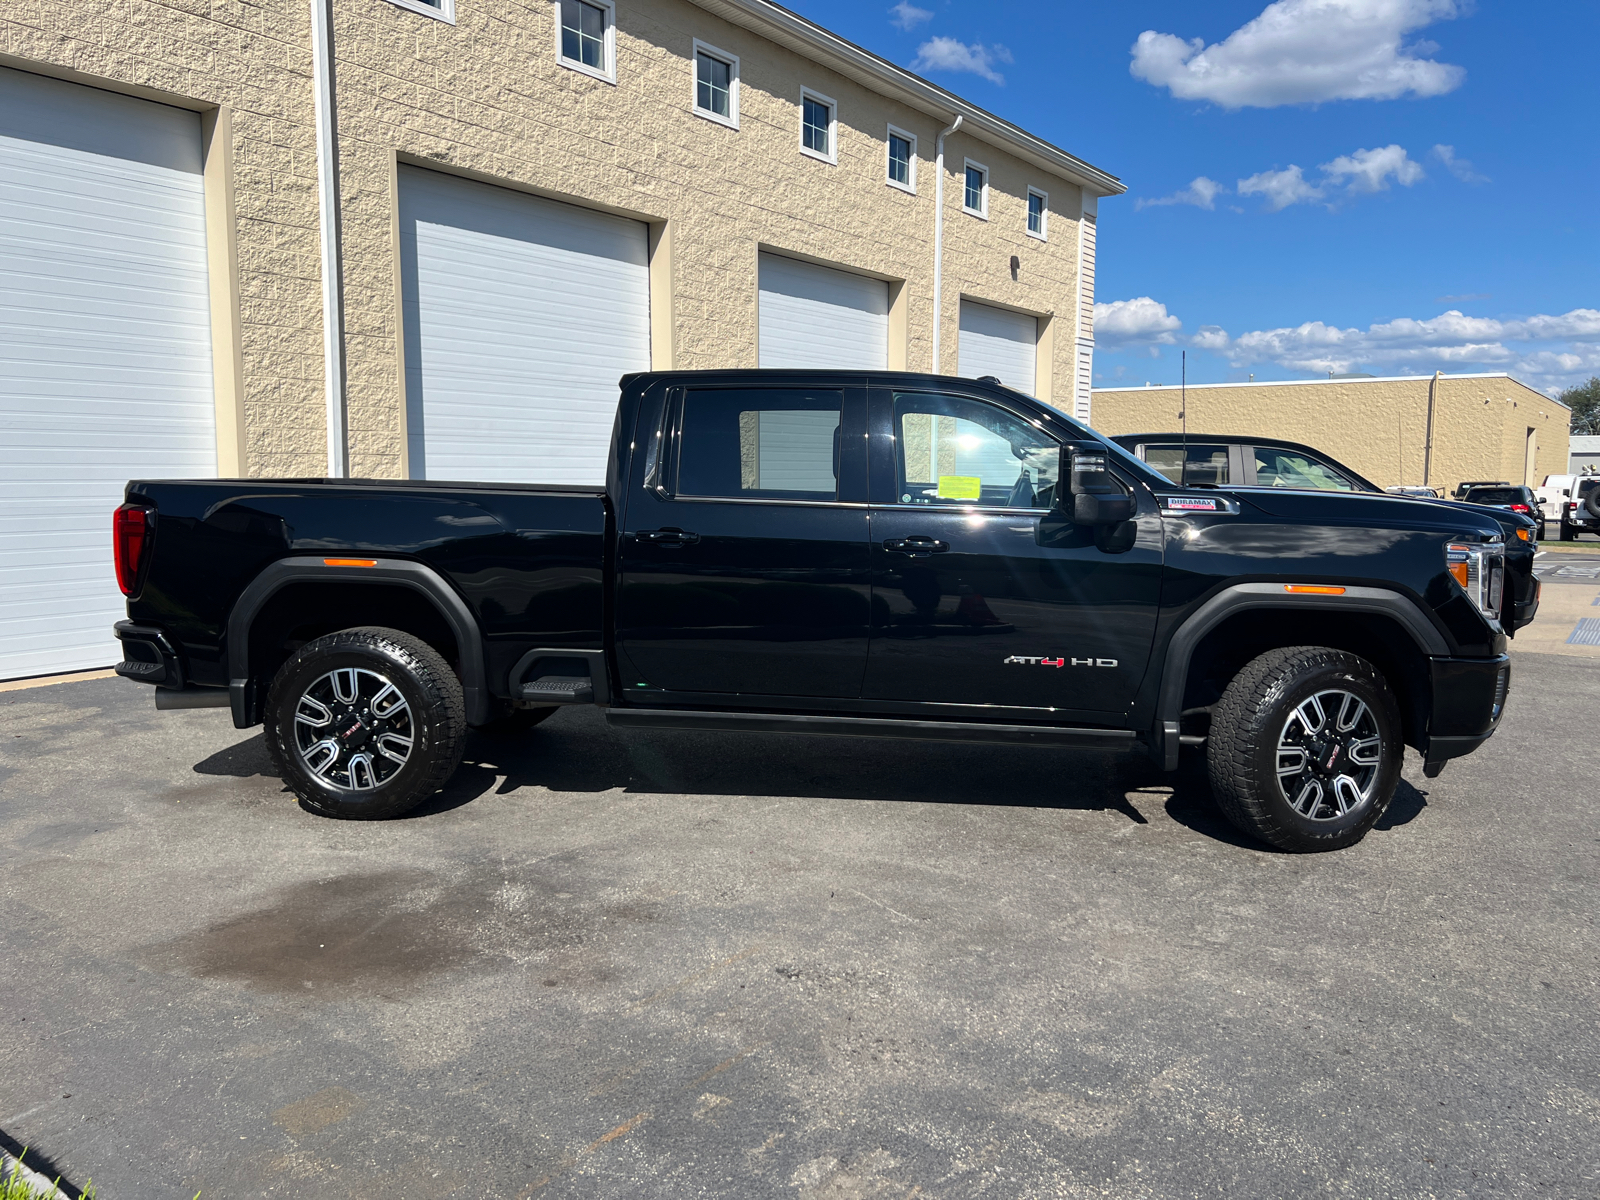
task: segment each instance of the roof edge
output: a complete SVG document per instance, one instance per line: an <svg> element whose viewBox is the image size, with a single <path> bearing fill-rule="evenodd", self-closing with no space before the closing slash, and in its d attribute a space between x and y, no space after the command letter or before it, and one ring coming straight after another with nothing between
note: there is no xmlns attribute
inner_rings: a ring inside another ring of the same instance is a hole
<svg viewBox="0 0 1600 1200"><path fill-rule="evenodd" d="M1147 392L1190 390L1221 388L1277 387L1286 386L1318 386L1402 382L1430 382L1435 376L1427 375L1325 379L1273 380L1186 385L1174 384L1091 388L1091 395L1098 393ZM1506 379L1543 400L1571 411L1570 407L1555 397L1551 397L1516 378L1508 372L1486 372L1482 373L1440 373L1439 378L1445 380Z"/></svg>
<svg viewBox="0 0 1600 1200"><path fill-rule="evenodd" d="M927 115L953 120L958 115L965 119L964 129L1010 150L1044 168L1061 175L1099 196L1122 195L1128 187L1117 177L1082 160L1014 124L768 0L690 0L694 4L812 58L876 90L889 92Z"/></svg>

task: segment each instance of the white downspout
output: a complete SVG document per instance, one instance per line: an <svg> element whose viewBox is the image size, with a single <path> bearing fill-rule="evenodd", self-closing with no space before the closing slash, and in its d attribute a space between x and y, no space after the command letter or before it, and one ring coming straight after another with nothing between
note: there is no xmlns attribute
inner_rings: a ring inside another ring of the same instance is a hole
<svg viewBox="0 0 1600 1200"><path fill-rule="evenodd" d="M934 316L932 346L932 374L942 374L941 344L942 313L942 238L944 219L944 143L947 136L959 130L964 122L964 116L958 115L952 125L938 134L936 141L936 213L935 217L933 287Z"/></svg>
<svg viewBox="0 0 1600 1200"><path fill-rule="evenodd" d="M345 392L345 371L339 204L340 200L331 29L331 0L310 0L313 56L315 124L322 281L328 476L338 478L349 477Z"/></svg>

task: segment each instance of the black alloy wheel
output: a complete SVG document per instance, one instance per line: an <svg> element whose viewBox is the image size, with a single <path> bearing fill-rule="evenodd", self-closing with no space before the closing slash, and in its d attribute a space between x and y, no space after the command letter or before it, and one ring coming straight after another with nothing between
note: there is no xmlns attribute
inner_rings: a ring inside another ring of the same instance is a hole
<svg viewBox="0 0 1600 1200"><path fill-rule="evenodd" d="M269 691L265 724L269 752L280 775L307 807L326 815L370 819L399 815L435 793L456 769L462 755L465 727L462 687L448 664L431 646L406 633L382 628L358 628L324 636L306 644L281 667Z"/></svg>
<svg viewBox="0 0 1600 1200"><path fill-rule="evenodd" d="M1225 815L1244 832L1280 848L1300 852L1338 849L1359 842L1387 809L1399 780L1403 751L1398 705L1388 684L1372 664L1354 654L1330 648L1302 646L1277 649L1257 657L1235 676L1214 709L1207 744L1207 764L1213 792Z"/></svg>

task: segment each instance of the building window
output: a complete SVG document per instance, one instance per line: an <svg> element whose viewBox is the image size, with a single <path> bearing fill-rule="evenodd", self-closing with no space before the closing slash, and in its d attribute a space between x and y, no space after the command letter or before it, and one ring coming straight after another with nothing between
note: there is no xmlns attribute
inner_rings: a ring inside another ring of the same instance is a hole
<svg viewBox="0 0 1600 1200"><path fill-rule="evenodd" d="M989 216L987 212L989 173L987 168L970 160L965 160L965 182L963 198L963 208L967 213L985 219Z"/></svg>
<svg viewBox="0 0 1600 1200"><path fill-rule="evenodd" d="M390 0L390 2L401 8L455 24L455 0Z"/></svg>
<svg viewBox="0 0 1600 1200"><path fill-rule="evenodd" d="M1042 240L1047 240L1048 193L1029 187L1028 195L1027 233Z"/></svg>
<svg viewBox="0 0 1600 1200"><path fill-rule="evenodd" d="M801 152L830 163L837 163L837 127L835 103L832 99L802 88Z"/></svg>
<svg viewBox="0 0 1600 1200"><path fill-rule="evenodd" d="M556 0L558 23L558 61L564 66L615 83L615 10L613 0Z"/></svg>
<svg viewBox="0 0 1600 1200"><path fill-rule="evenodd" d="M916 192L916 136L889 125L887 141L887 184L912 194Z"/></svg>
<svg viewBox="0 0 1600 1200"><path fill-rule="evenodd" d="M727 54L696 39L694 43L695 87L693 110L696 114L737 129L739 124L739 60L737 56Z"/></svg>

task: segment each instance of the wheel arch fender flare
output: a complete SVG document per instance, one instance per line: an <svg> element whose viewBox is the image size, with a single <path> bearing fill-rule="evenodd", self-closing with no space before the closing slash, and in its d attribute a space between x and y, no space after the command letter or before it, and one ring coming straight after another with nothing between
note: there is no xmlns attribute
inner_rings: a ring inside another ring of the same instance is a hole
<svg viewBox="0 0 1600 1200"><path fill-rule="evenodd" d="M299 583L345 583L398 585L419 593L431 603L451 630L457 645L467 724L482 725L491 718L491 700L487 684L483 639L478 621L465 601L437 571L423 563L402 559L373 558L371 566L330 565L322 556L292 556L269 563L243 590L229 614L226 629L230 705L235 728L248 728L260 722L251 688L250 635L254 622L270 599L284 587Z"/></svg>
<svg viewBox="0 0 1600 1200"><path fill-rule="evenodd" d="M1244 610L1331 611L1366 613L1392 618L1407 634L1425 657L1445 657L1451 653L1446 640L1415 601L1395 590L1347 585L1342 594L1289 593L1281 583L1245 583L1228 586L1211 597L1180 624L1169 641L1158 694L1155 731L1164 770L1178 769L1182 706L1192 655L1203 638L1228 618Z"/></svg>

